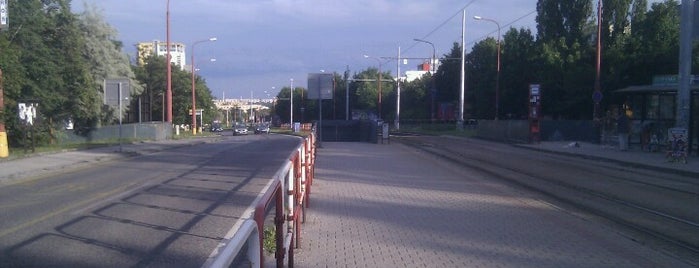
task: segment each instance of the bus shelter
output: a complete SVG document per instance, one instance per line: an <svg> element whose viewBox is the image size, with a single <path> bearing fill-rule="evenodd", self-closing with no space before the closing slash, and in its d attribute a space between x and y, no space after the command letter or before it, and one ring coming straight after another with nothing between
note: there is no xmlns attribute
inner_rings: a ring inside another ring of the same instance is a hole
<svg viewBox="0 0 699 268"><path fill-rule="evenodd" d="M625 108L630 110L631 120L630 144L637 144L646 150L652 141L657 141L661 147L668 144L668 130L675 127L677 108L677 89L678 87L676 83L658 82L667 80L655 79L652 85L631 86L621 89L615 91L616 94L621 94L625 100ZM690 120L688 130L688 150L690 154L697 154L698 150L699 132L699 83L695 83L694 78L690 91Z"/></svg>

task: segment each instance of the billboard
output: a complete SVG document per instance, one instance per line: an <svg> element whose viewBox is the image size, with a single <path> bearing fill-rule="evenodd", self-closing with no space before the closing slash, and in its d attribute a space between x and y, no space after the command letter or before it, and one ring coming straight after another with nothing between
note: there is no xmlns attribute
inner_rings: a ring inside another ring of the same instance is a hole
<svg viewBox="0 0 699 268"><path fill-rule="evenodd" d="M327 73L308 73L308 99L333 99L334 79L334 75Z"/></svg>

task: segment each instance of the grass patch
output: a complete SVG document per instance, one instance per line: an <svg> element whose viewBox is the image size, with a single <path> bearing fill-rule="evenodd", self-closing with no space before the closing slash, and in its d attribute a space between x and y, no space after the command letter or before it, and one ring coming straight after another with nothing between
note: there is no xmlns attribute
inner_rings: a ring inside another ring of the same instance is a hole
<svg viewBox="0 0 699 268"><path fill-rule="evenodd" d="M275 226L269 226L264 228L263 235L263 248L267 253L272 254L276 252L276 230Z"/></svg>

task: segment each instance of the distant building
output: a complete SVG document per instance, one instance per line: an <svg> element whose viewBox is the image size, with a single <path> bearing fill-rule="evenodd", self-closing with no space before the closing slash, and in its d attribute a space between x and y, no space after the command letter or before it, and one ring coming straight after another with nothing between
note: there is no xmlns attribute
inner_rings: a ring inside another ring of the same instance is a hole
<svg viewBox="0 0 699 268"><path fill-rule="evenodd" d="M407 71L405 73L405 81L410 82L420 78L429 72L431 72L431 66L429 62L429 60L417 65L417 70ZM436 60L437 64L440 60ZM439 66L439 64L436 65Z"/></svg>
<svg viewBox="0 0 699 268"><path fill-rule="evenodd" d="M166 42L162 42L155 40L151 42L141 42L136 45L137 51L137 63L141 66L145 65L145 59L155 53L155 55L165 57L167 53L166 46ZM171 62L179 66L183 71L186 67L186 46L182 43L171 42L171 47L170 52L171 58Z"/></svg>

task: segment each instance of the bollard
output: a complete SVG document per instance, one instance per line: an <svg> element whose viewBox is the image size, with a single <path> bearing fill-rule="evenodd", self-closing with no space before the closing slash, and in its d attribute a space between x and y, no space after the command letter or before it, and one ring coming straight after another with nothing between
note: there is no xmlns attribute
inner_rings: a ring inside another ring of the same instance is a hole
<svg viewBox="0 0 699 268"><path fill-rule="evenodd" d="M0 158L5 158L9 156L9 150L7 140L7 135L3 128L1 131L0 129Z"/></svg>

